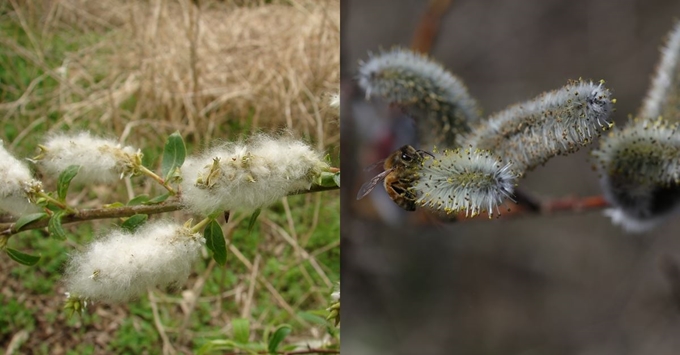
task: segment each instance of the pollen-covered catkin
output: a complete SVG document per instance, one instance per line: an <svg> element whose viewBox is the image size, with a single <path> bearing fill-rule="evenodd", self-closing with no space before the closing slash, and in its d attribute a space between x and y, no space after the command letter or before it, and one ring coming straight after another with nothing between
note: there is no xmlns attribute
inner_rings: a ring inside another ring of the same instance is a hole
<svg viewBox="0 0 680 355"><path fill-rule="evenodd" d="M404 107L415 120L421 144L453 147L459 139L459 135L469 131L470 124L478 120L479 112L476 101L470 96L467 89L461 80L451 74L439 64L426 56L403 49L397 48L371 57L359 66L358 83L365 91L367 97L378 96L390 103Z"/></svg>
<svg viewBox="0 0 680 355"><path fill-rule="evenodd" d="M205 215L224 210L240 210L251 211L268 205L293 192L308 189L317 176L329 166L318 153L303 142L287 137L274 138L266 135L259 135L244 143L230 143L215 148L200 156L188 158L182 168L182 200L185 206L194 213Z"/></svg>
<svg viewBox="0 0 680 355"><path fill-rule="evenodd" d="M661 50L661 60L658 65L649 90L638 115L639 118L646 119L655 119L660 116L671 122L680 122L680 22L677 22L669 34L665 45Z"/></svg>
<svg viewBox="0 0 680 355"><path fill-rule="evenodd" d="M34 193L42 191L42 183L34 179L27 165L17 159L5 149L0 139L0 209L16 216L37 211L39 207L31 203L29 197Z"/></svg>
<svg viewBox="0 0 680 355"><path fill-rule="evenodd" d="M181 286L188 278L194 261L200 256L200 250L205 241L199 233L192 232L189 228L166 220L148 223L132 233L121 230L115 230L89 244L84 251L73 255L67 267L66 276L66 286L69 294L82 299L117 303L134 299L144 294L151 287L160 287Z"/></svg>
<svg viewBox="0 0 680 355"><path fill-rule="evenodd" d="M511 165L502 161L487 151L468 149L456 149L440 152L434 152L434 158L425 155L422 166L418 172L418 179L414 189L418 197L416 202L419 206L432 210L448 214L460 212L465 212L466 216L475 216L485 212L491 217L495 211L500 213L499 208L505 198L511 198L517 175L510 169Z"/></svg>
<svg viewBox="0 0 680 355"><path fill-rule="evenodd" d="M75 134L54 134L41 147L41 152L35 159L49 173L58 175L72 165L80 165L80 170L72 182L76 183L108 183L116 181L125 175L134 174L141 165L142 155L140 151L129 146L123 147L115 140L96 137L87 132L82 132Z"/></svg>
<svg viewBox="0 0 680 355"><path fill-rule="evenodd" d="M597 167L601 175L601 181L605 196L613 207L607 213L615 224L621 224L627 231L640 232L650 229L660 222L680 206L680 135L677 124L671 124L660 118L656 120L640 120L630 123L622 130L615 132L601 141L601 147L592 153L597 160Z"/></svg>
<svg viewBox="0 0 680 355"><path fill-rule="evenodd" d="M491 116L472 131L463 141L463 146L490 150L513 164L513 169L520 174L537 167L556 155L575 152L582 146L590 143L592 139L611 127L608 119L613 109L613 102L608 91L601 82L597 84L578 80L560 89L546 93L532 100L512 106Z"/></svg>

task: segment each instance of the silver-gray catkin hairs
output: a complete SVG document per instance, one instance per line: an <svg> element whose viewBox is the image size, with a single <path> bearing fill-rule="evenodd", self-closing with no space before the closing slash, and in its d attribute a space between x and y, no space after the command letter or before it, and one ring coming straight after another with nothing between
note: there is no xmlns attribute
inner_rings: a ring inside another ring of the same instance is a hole
<svg viewBox="0 0 680 355"><path fill-rule="evenodd" d="M462 81L428 57L405 49L396 48L392 50L373 55L365 62L361 63L358 76L358 83L365 90L367 98L375 95L389 103L403 107L416 122L420 144L424 146L442 145L455 148L461 134L469 132L471 124L479 119L479 109L475 100L471 97Z"/></svg>

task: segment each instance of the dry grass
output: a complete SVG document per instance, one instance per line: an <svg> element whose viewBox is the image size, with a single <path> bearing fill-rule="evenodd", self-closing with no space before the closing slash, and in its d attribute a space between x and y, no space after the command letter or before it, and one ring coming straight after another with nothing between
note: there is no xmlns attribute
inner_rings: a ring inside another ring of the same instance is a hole
<svg viewBox="0 0 680 355"><path fill-rule="evenodd" d="M60 83L54 92L37 93L33 84L27 87L19 101L0 103L0 113L16 120L19 112L37 119L45 115L55 114L60 118L51 128L100 126L125 139L133 129L138 137L141 130L147 135L160 131L164 134L176 130L200 143L206 143L217 137L233 136L234 129L287 128L316 140L321 148L338 142L338 128L324 112L326 94L337 91L339 79L339 1L298 2L295 6L276 5L239 7L229 2L211 2L198 7L188 0L146 2L62 0L54 2L37 22L44 33L57 29L83 33L91 31L101 34L101 39L66 56L59 67L49 68L45 63L39 32L33 34L35 44L24 47L9 37L0 41L19 55L45 68L48 76ZM36 11L33 6L19 6L15 16L28 24ZM29 112L25 109L38 102L42 109Z"/></svg>

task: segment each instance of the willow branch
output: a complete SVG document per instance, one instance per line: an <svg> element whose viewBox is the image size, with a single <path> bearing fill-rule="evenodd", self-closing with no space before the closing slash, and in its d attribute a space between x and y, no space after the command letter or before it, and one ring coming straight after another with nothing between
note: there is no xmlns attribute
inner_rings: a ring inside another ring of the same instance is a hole
<svg viewBox="0 0 680 355"><path fill-rule="evenodd" d="M416 29L411 45L411 47L414 51L422 53L428 53L431 49L434 41L440 30L441 19L449 8L451 6L452 0L431 0L429 3L426 11L421 18Z"/></svg>
<svg viewBox="0 0 680 355"><path fill-rule="evenodd" d="M597 195L598 196L578 197L568 197L560 199L555 199L543 202L532 201L531 205L527 206L523 205L508 205L509 211L503 211L498 218L503 219L518 218L532 216L560 214L563 213L582 213L600 210L610 206L603 196ZM471 218L466 218L464 213L460 213L456 215L455 221L460 222L464 222L470 220L488 219L488 215L484 214ZM533 204L538 203L538 208Z"/></svg>
<svg viewBox="0 0 680 355"><path fill-rule="evenodd" d="M110 208L101 208L83 209L62 217L61 221L62 225L100 219L106 219L128 217L138 214L156 214L177 211L183 208L182 204L178 198L173 198L172 200L166 201L159 204L149 205L144 205L126 206ZM4 235L9 236L23 231L43 228L48 226L49 218L44 218L25 225L20 228L16 228L16 217L11 220L4 219L5 223L0 223L0 236ZM336 186L330 187L314 185L308 190L297 191L290 195L294 195L326 191L340 189Z"/></svg>

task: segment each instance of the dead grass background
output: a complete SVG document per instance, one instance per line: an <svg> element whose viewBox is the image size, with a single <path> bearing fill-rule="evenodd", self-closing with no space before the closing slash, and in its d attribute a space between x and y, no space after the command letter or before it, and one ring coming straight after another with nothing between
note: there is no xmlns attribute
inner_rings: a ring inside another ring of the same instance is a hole
<svg viewBox="0 0 680 355"><path fill-rule="evenodd" d="M0 43L46 69L46 75L35 79L24 92L20 100L0 104L0 111L6 119L34 121L52 113L60 118L49 129L61 129L65 126L100 125L126 140L131 130L155 133L160 129L165 133L180 129L185 137L193 137L199 144L234 133L233 128L257 129L262 127L287 128L317 141L321 148L338 142L337 124L324 119L325 95L337 91L339 76L339 1L310 1L294 2L290 5L242 6L232 2L209 2L196 6L190 1L108 1L60 0L45 3L31 2L14 6L14 16L32 35L31 46L23 47L11 38L3 38ZM101 39L66 56L59 67L49 68L44 59L44 45L39 38L56 30L99 34ZM54 92L38 93L33 89L48 76L60 84ZM40 108L32 109L39 102Z"/></svg>

